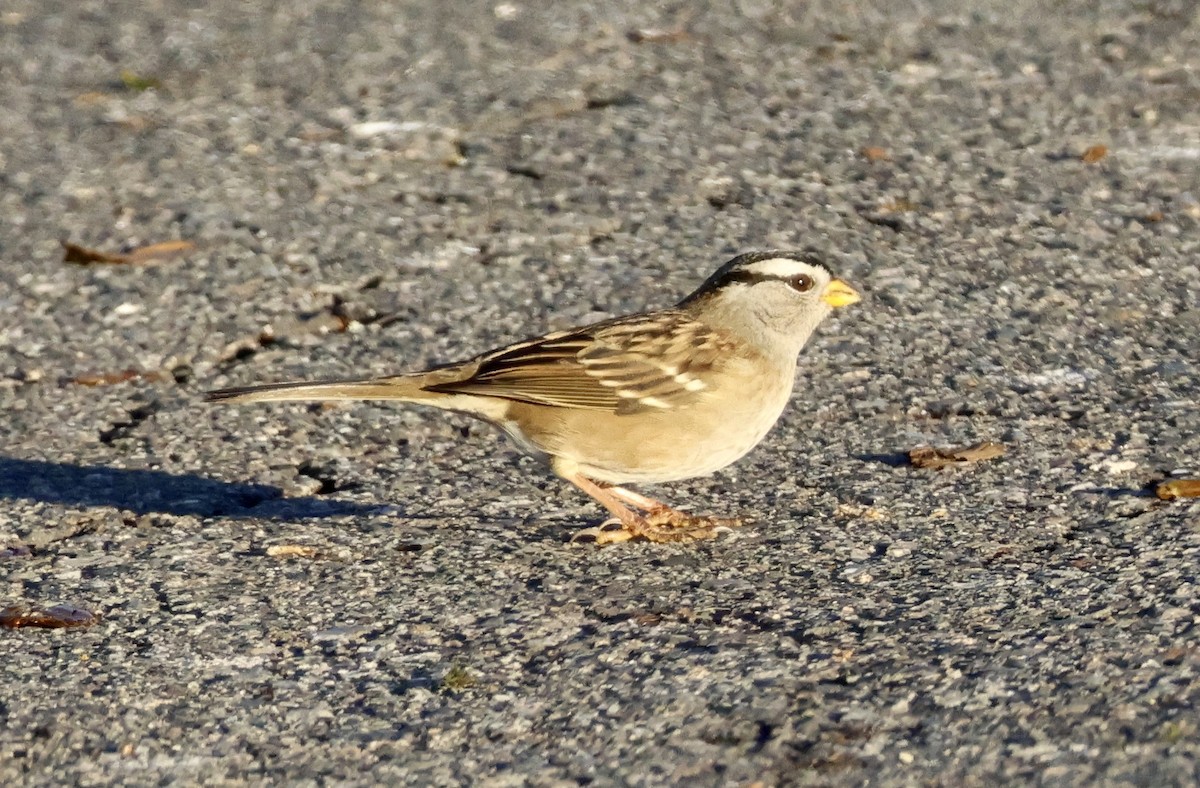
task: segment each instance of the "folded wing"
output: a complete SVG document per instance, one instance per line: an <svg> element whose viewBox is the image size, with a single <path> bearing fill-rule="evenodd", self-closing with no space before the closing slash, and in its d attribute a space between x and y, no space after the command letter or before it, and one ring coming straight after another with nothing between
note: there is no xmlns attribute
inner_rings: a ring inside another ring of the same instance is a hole
<svg viewBox="0 0 1200 788"><path fill-rule="evenodd" d="M426 386L429 391L490 396L549 406L600 410L624 414L650 409L668 410L688 404L709 387L711 374L731 349L731 343L709 327L681 313L669 312L647 317L620 318L506 347L477 358L478 368L469 378Z"/></svg>

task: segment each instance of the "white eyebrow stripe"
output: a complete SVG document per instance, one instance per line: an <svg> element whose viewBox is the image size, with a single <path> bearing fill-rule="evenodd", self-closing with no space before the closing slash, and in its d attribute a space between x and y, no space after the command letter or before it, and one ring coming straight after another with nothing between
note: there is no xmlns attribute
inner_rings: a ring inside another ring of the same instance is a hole
<svg viewBox="0 0 1200 788"><path fill-rule="evenodd" d="M814 266L805 262L781 257L757 261L745 266L741 270L755 276L778 278L788 278L801 274L815 275Z"/></svg>

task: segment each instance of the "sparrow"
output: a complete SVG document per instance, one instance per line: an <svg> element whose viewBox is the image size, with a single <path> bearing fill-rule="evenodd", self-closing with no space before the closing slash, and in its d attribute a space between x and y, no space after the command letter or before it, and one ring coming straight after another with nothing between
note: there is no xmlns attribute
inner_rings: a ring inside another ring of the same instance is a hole
<svg viewBox="0 0 1200 788"><path fill-rule="evenodd" d="M393 400L468 414L500 427L521 450L542 460L550 470L594 499L613 516L604 526L581 531L578 538L604 544L640 539L667 542L711 538L739 520L688 514L626 487L631 484L653 484L709 475L742 458L764 438L786 407L794 388L798 355L820 323L835 309L860 301L860 295L812 252L760 251L738 255L724 264L693 292L673 307L618 317L518 342L465 360L396 375L340 380L287 382L214 390L204 395L209 402Z"/></svg>

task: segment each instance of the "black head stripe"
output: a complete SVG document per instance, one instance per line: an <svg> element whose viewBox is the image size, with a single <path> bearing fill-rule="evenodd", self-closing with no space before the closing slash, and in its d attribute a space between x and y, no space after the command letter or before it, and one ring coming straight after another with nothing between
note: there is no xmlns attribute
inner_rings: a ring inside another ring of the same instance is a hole
<svg viewBox="0 0 1200 788"><path fill-rule="evenodd" d="M734 283L742 283L753 284L762 281L767 278L777 278L775 277L768 277L746 270L732 270L715 282L719 286Z"/></svg>
<svg viewBox="0 0 1200 788"><path fill-rule="evenodd" d="M737 283L744 283L752 285L768 281L775 281L785 283L790 283L794 277L788 277L770 274L765 274L742 270L736 270L729 273L724 277L716 282L715 286L720 287L728 284Z"/></svg>
<svg viewBox="0 0 1200 788"><path fill-rule="evenodd" d="M736 283L754 284L765 281L789 282L789 278L747 271L746 267L762 261L779 258L799 261L829 272L828 267L822 262L817 253L804 251L785 251L773 250L742 254L728 261L709 277L693 294L683 301L681 305L702 297L725 285Z"/></svg>

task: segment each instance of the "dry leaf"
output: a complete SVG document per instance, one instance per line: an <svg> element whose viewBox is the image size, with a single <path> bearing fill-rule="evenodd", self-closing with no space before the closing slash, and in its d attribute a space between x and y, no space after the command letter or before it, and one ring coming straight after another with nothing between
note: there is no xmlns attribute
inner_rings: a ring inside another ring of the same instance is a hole
<svg viewBox="0 0 1200 788"><path fill-rule="evenodd" d="M270 545L266 550L266 554L271 557L278 558L306 558L310 559L318 557L320 553L318 548L308 545L292 544Z"/></svg>
<svg viewBox="0 0 1200 788"><path fill-rule="evenodd" d="M132 368L109 373L97 372L84 373L75 377L63 380L63 385L79 385L91 387L115 385L141 379L153 382L173 379L172 370L166 369L145 371Z"/></svg>
<svg viewBox="0 0 1200 788"><path fill-rule="evenodd" d="M867 160L872 162L879 161L890 161L891 157L887 149L881 147L871 146L862 148L861 153Z"/></svg>
<svg viewBox="0 0 1200 788"><path fill-rule="evenodd" d="M940 449L926 446L912 449L909 453L909 460L914 467L939 469L944 467L968 464L996 458L1005 454L1006 450L1002 443L986 441L967 447L948 449Z"/></svg>
<svg viewBox="0 0 1200 788"><path fill-rule="evenodd" d="M917 211L919 206L906 199L900 198L879 206L879 211L884 214L891 213L905 213Z"/></svg>
<svg viewBox="0 0 1200 788"><path fill-rule="evenodd" d="M1165 500L1173 500L1177 498L1187 498L1200 497L1200 479L1177 479L1159 484L1155 491L1158 498Z"/></svg>
<svg viewBox="0 0 1200 788"><path fill-rule="evenodd" d="M123 264L128 262L127 256L122 254L113 254L77 245L66 241L61 241L64 248L64 262L85 265L98 263L109 264Z"/></svg>
<svg viewBox="0 0 1200 788"><path fill-rule="evenodd" d="M1104 145L1098 144L1088 147L1081 155L1081 160L1086 163L1095 163L1105 158L1108 154L1108 148Z"/></svg>
<svg viewBox="0 0 1200 788"><path fill-rule="evenodd" d="M99 616L86 610L68 605L58 605L42 610L35 610L20 606L9 606L0 611L0 626L15 628L29 627L34 628L64 628L90 626L99 620Z"/></svg>
<svg viewBox="0 0 1200 788"><path fill-rule="evenodd" d="M111 253L78 245L65 241L61 242L64 248L64 262L82 265L99 264L144 264L163 260L180 255L195 248L195 244L190 241L176 240L152 244L135 249L127 253Z"/></svg>
<svg viewBox="0 0 1200 788"><path fill-rule="evenodd" d="M168 259L183 254L196 248L196 243L185 240L174 240L151 244L135 249L127 255L128 262L136 264Z"/></svg>
<svg viewBox="0 0 1200 788"><path fill-rule="evenodd" d="M92 387L110 385L126 382L140 377L142 373L137 370L131 368L119 372L109 373L86 373L69 379L67 383Z"/></svg>

